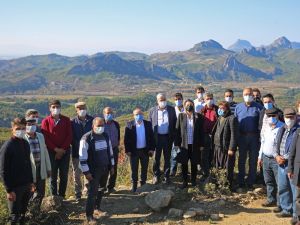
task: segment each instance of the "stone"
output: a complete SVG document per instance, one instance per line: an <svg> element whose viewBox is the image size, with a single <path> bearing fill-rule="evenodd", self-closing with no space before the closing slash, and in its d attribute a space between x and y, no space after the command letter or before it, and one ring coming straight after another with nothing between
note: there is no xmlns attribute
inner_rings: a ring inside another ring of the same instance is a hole
<svg viewBox="0 0 300 225"><path fill-rule="evenodd" d="M255 194L263 194L264 192L263 188L255 188L253 192Z"/></svg>
<svg viewBox="0 0 300 225"><path fill-rule="evenodd" d="M49 196L44 198L43 199L41 205L41 211L44 212L55 211L59 211L59 210L62 206L63 198L59 196Z"/></svg>
<svg viewBox="0 0 300 225"><path fill-rule="evenodd" d="M138 213L139 212L139 208L135 208L131 211L134 213Z"/></svg>
<svg viewBox="0 0 300 225"><path fill-rule="evenodd" d="M189 211L195 211L197 215L197 216L201 216L205 215L205 211L201 208L190 208Z"/></svg>
<svg viewBox="0 0 300 225"><path fill-rule="evenodd" d="M226 201L222 199L220 199L217 204L218 204L219 207L225 206L226 205Z"/></svg>
<svg viewBox="0 0 300 225"><path fill-rule="evenodd" d="M215 221L220 220L219 214L211 214L210 216L211 220Z"/></svg>
<svg viewBox="0 0 300 225"><path fill-rule="evenodd" d="M225 214L219 213L219 218L223 218L221 219L225 218Z"/></svg>
<svg viewBox="0 0 300 225"><path fill-rule="evenodd" d="M183 215L183 210L174 208L170 208L168 212L168 217L173 218L181 218Z"/></svg>
<svg viewBox="0 0 300 225"><path fill-rule="evenodd" d="M183 216L185 219L192 218L198 215L197 214L195 211L190 211L190 210L186 212L185 212Z"/></svg>
<svg viewBox="0 0 300 225"><path fill-rule="evenodd" d="M163 208L169 206L170 203L175 194L174 193L173 191L167 190L159 190L149 193L145 198L145 203L153 210L158 212Z"/></svg>

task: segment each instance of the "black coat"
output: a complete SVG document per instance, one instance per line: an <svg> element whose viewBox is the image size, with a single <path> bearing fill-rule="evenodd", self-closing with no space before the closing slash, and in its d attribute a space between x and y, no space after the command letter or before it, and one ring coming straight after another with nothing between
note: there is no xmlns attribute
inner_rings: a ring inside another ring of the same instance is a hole
<svg viewBox="0 0 300 225"><path fill-rule="evenodd" d="M200 163L200 158L201 154L200 151L200 147L204 147L204 133L202 128L203 126L204 117L200 114L198 113L194 113L193 116L194 129L193 142L192 158L192 162L196 164ZM176 127L176 133L174 143L174 145L180 147L182 152L183 151L187 151L188 147L187 126L187 114L185 113L180 113L177 120ZM184 154L182 157L180 156L177 157L178 162L186 161L187 160L186 156L188 155Z"/></svg>
<svg viewBox="0 0 300 225"><path fill-rule="evenodd" d="M170 143L173 143L175 136L175 130L177 118L176 115L175 108L171 106L167 105L166 107L167 107L166 109L168 113L169 127L169 139ZM152 124L152 126L154 134L155 143L157 143L158 131L158 106L155 106L149 110L149 120Z"/></svg>
<svg viewBox="0 0 300 225"><path fill-rule="evenodd" d="M294 136L291 146L291 150L289 154L288 168L288 172L294 174L293 179L293 184L299 186L300 184L300 144L300 129L297 129L297 130Z"/></svg>
<svg viewBox="0 0 300 225"><path fill-rule="evenodd" d="M212 142L214 147L214 137L215 137L218 126L222 126L220 127L221 131L220 135L221 145L222 149L227 152L229 149L233 151L236 151L237 147L238 135L239 133L238 122L237 118L233 115L230 114L224 117L225 121L221 124L219 122L221 118L222 117L219 117L212 131Z"/></svg>
<svg viewBox="0 0 300 225"><path fill-rule="evenodd" d="M125 151L126 153L130 152L133 155L135 155L137 150L136 145L137 140L136 129L136 124L135 120L131 120L133 121L128 122L125 128L124 143L125 147ZM146 145L145 149L147 152L156 150L155 149L155 145L153 132L151 122L147 121L148 120L143 120L145 131L146 141Z"/></svg>

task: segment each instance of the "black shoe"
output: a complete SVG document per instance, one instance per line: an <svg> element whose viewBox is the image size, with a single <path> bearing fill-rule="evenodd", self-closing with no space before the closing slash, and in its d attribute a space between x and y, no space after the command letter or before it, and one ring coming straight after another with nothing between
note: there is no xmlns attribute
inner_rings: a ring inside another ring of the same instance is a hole
<svg viewBox="0 0 300 225"><path fill-rule="evenodd" d="M137 184L133 184L131 190L131 192L135 193L137 190Z"/></svg>
<svg viewBox="0 0 300 225"><path fill-rule="evenodd" d="M188 183L187 182L183 182L180 186L180 189L184 189L188 187Z"/></svg>
<svg viewBox="0 0 300 225"><path fill-rule="evenodd" d="M265 207L273 207L277 206L276 202L271 202L267 201L263 203L262 206Z"/></svg>
<svg viewBox="0 0 300 225"><path fill-rule="evenodd" d="M273 209L273 212L276 213L280 213L282 210L282 208L280 207L275 207L277 208Z"/></svg>
<svg viewBox="0 0 300 225"><path fill-rule="evenodd" d="M169 185L171 183L170 178L165 178L163 182L165 182L163 183Z"/></svg>
<svg viewBox="0 0 300 225"><path fill-rule="evenodd" d="M298 218L297 217L293 217L290 221L290 224L292 225L296 225L298 221Z"/></svg>
<svg viewBox="0 0 300 225"><path fill-rule="evenodd" d="M140 181L140 186L142 186L146 184L146 182L144 181Z"/></svg>
<svg viewBox="0 0 300 225"><path fill-rule="evenodd" d="M109 188L108 191L108 193L112 193L116 192L115 188Z"/></svg>
<svg viewBox="0 0 300 225"><path fill-rule="evenodd" d="M159 178L155 176L153 178L153 184L155 185L159 184Z"/></svg>
<svg viewBox="0 0 300 225"><path fill-rule="evenodd" d="M197 181L192 181L191 184L192 187L195 187L197 185L196 182Z"/></svg>
<svg viewBox="0 0 300 225"><path fill-rule="evenodd" d="M200 182L205 182L208 177L208 175L204 175L200 178Z"/></svg>
<svg viewBox="0 0 300 225"><path fill-rule="evenodd" d="M286 212L282 212L275 215L277 216L275 217L282 218L292 217L292 214Z"/></svg>
<svg viewBox="0 0 300 225"><path fill-rule="evenodd" d="M174 177L176 174L176 172L171 172L170 175L172 177Z"/></svg>

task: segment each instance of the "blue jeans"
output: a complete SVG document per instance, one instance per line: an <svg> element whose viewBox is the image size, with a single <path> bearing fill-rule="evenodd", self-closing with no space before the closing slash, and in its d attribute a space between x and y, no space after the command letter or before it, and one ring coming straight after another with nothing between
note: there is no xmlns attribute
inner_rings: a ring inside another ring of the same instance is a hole
<svg viewBox="0 0 300 225"><path fill-rule="evenodd" d="M245 170L246 162L248 154L249 154L249 170L247 182L248 185L253 185L256 179L257 167L257 161L259 150L259 134L255 135L240 135L238 142L239 151L238 166L239 173L238 176L238 181L241 186L245 185Z"/></svg>
<svg viewBox="0 0 300 225"><path fill-rule="evenodd" d="M177 171L177 162L176 158L177 154L176 149L174 147L174 145L171 151L171 161L170 159L171 167L170 172L175 175Z"/></svg>
<svg viewBox="0 0 300 225"><path fill-rule="evenodd" d="M277 190L278 178L278 165L275 159L276 158L271 157L271 158L268 157L263 154L262 158L263 162L263 171L264 179L267 189L267 201L271 203L276 202L279 207L280 205L280 203L279 198L277 202L277 199L278 189Z"/></svg>
<svg viewBox="0 0 300 225"><path fill-rule="evenodd" d="M282 166L278 166L278 188L279 193L280 205L283 211L283 212L293 214L294 217L296 217L296 188L291 179L288 178L287 173L288 166L287 163L286 164Z"/></svg>

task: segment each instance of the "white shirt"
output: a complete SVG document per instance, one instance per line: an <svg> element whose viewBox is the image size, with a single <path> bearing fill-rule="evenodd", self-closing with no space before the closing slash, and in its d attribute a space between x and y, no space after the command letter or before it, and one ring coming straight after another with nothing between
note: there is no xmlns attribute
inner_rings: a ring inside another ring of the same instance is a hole
<svg viewBox="0 0 300 225"><path fill-rule="evenodd" d="M136 122L136 148L141 149L146 147L146 142L145 129L143 121L141 124L140 124Z"/></svg>
<svg viewBox="0 0 300 225"><path fill-rule="evenodd" d="M195 112L199 112L198 113L202 110L202 107L203 109L205 105L205 101L204 100L200 100L199 102L199 99L195 99L194 102L195 108Z"/></svg>
<svg viewBox="0 0 300 225"><path fill-rule="evenodd" d="M268 118L266 114L266 112L263 118L263 121L260 135L262 138L262 136L264 133L267 127L268 129L269 125L268 122Z"/></svg>
<svg viewBox="0 0 300 225"><path fill-rule="evenodd" d="M168 113L166 109L166 108L162 110L158 109L158 134L168 134L169 130L169 126Z"/></svg>
<svg viewBox="0 0 300 225"><path fill-rule="evenodd" d="M178 115L183 112L184 112L184 108L182 106L181 111L178 106L175 106L176 117L178 118Z"/></svg>
<svg viewBox="0 0 300 225"><path fill-rule="evenodd" d="M266 130L262 133L261 138L261 147L259 153L259 159L262 159L262 154L266 155L268 157L275 157L277 154L277 135L280 128L281 127L285 124L279 120L274 127L269 126L264 129Z"/></svg>
<svg viewBox="0 0 300 225"><path fill-rule="evenodd" d="M190 119L187 115L187 134L188 144L193 144L194 127L193 118L193 114Z"/></svg>

